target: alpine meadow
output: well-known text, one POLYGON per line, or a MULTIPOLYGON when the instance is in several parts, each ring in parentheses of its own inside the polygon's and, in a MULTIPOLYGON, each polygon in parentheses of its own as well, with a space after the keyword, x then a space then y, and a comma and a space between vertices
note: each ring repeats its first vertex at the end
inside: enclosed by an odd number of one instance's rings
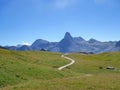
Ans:
POLYGON ((0 90, 120 90, 120 0, 0 0, 0 90))
POLYGON ((44 52, 38 51, 12 51, 1 49, 0 50, 0 90, 119 90, 120 86, 119 87, 120 81, 120 56, 120 52, 116 52, 97 54, 88 55, 84 54, 76 53, 65 55, 67 56, 74 59, 75 63, 72 65, 63 69, 64 70, 58 70, 59 67, 64 65, 68 63, 70 63, 70 61, 61 57, 61 53, 44 52), (111 66, 115 68, 113 69, 107 69, 107 66, 111 66))

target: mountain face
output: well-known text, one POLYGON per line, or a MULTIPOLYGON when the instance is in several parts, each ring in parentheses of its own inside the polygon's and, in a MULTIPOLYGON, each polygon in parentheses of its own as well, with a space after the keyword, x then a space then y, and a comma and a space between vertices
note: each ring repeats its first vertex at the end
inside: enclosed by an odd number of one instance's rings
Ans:
POLYGON ((65 53, 74 52, 91 52, 96 53, 107 52, 116 51, 120 51, 120 40, 119 42, 113 41, 105 42, 101 42, 94 39, 93 38, 87 41, 81 37, 72 37, 70 33, 68 32, 66 32, 64 38, 59 42, 50 42, 45 40, 39 39, 34 42, 32 42, 34 43, 30 46, 23 45, 19 47, 15 46, 6 47, 8 48, 6 49, 15 50, 24 50, 22 51, 31 50, 44 50, 42 49, 47 50, 53 52, 61 52, 65 53))
POLYGON ((45 48, 49 46, 49 42, 45 40, 39 39, 37 40, 31 45, 32 49, 36 50, 40 50, 41 48, 45 48))
POLYGON ((35 41, 31 46, 31 47, 33 50, 37 50, 46 49, 47 50, 53 47, 58 43, 56 42, 50 42, 45 40, 39 39, 35 41))
POLYGON ((73 37, 69 34, 71 33, 67 32, 64 37, 58 44, 59 45, 55 46, 59 48, 59 52, 66 52, 71 51, 70 48, 72 49, 72 46, 74 46, 74 42, 75 44, 73 37))
POLYGON ((20 47, 15 50, 21 51, 25 51, 32 50, 32 48, 30 46, 24 45, 20 47))
POLYGON ((78 43, 81 42, 85 42, 87 40, 85 40, 81 37, 74 37, 74 41, 78 43))
POLYGON ((68 52, 92 52, 96 53, 105 52, 111 51, 111 49, 115 46, 116 42, 101 42, 94 39, 91 39, 87 41, 85 40, 81 37, 72 37, 70 33, 68 32, 67 32, 64 37, 60 42, 57 42, 59 43, 50 50, 50 51, 61 52, 67 53, 68 52))
POLYGON ((113 47, 111 51, 120 51, 120 41, 118 41, 118 43, 117 41, 114 47, 114 49, 113 47))
POLYGON ((97 43, 100 42, 92 38, 87 42, 92 43, 97 43))
POLYGON ((17 46, 5 46, 6 49, 11 50, 17 50, 17 46))
POLYGON ((116 47, 120 47, 120 41, 118 41, 115 46, 116 47))

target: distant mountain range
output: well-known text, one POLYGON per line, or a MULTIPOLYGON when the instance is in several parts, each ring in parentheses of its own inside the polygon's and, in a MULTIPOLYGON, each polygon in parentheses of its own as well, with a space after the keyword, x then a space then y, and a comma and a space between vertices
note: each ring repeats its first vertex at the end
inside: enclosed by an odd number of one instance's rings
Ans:
POLYGON ((120 41, 113 41, 103 42, 93 39, 91 39, 87 41, 81 37, 72 37, 70 33, 68 32, 66 32, 64 38, 59 42, 51 42, 41 39, 39 39, 34 42, 33 43, 31 46, 24 45, 18 46, 9 46, 3 47, 8 49, 11 50, 17 50, 21 51, 34 50, 41 50, 45 51, 45 50, 53 52, 61 52, 65 53, 74 52, 89 52, 98 53, 105 52, 120 51, 120 41))

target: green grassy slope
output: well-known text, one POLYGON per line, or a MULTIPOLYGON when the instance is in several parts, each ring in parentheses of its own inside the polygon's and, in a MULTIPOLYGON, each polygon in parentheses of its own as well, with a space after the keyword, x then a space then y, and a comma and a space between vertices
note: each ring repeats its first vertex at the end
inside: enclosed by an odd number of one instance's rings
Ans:
POLYGON ((14 84, 30 80, 35 79, 45 80, 49 79, 56 78, 64 76, 64 74, 63 76, 61 72, 60 74, 58 70, 57 72, 57 68, 62 65, 69 63, 69 61, 65 60, 60 57, 62 55, 58 53, 41 52, 34 51, 24 52, 19 52, 4 50, 1 49, 0 52, 0 87, 2 87, 10 84, 14 84))
POLYGON ((111 52, 107 53, 98 54, 90 55, 84 55, 76 53, 77 54, 71 54, 68 56, 76 60, 76 63, 71 67, 69 68, 75 72, 86 73, 106 73, 104 72, 108 73, 111 73, 116 72, 116 73, 119 71, 115 70, 117 71, 102 69, 100 71, 99 67, 107 68, 105 67, 110 66, 117 68, 115 69, 120 69, 120 52, 112 52, 110 53, 111 52))
POLYGON ((57 70, 58 67, 66 64, 70 62, 69 61, 62 58, 60 53, 41 52, 37 51, 31 51, 23 52, 11 51, 0 49, 0 90, 119 90, 120 86, 119 87, 120 81, 120 52, 109 53, 105 53, 93 55, 84 55, 76 53, 77 54, 69 54, 68 56, 76 60, 75 64, 61 71, 57 70), (116 68, 118 70, 113 70, 99 69, 99 67, 103 67, 104 68, 108 66, 112 66, 116 68))

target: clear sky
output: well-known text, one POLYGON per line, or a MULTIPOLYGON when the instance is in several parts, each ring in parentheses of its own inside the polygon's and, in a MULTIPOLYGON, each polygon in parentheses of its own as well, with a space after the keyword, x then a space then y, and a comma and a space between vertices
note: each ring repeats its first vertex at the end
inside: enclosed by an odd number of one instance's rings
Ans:
POLYGON ((69 32, 75 37, 80 36, 87 40, 91 38, 94 38, 101 41, 109 41, 120 40, 120 0, 0 0, 0 45, 14 45, 24 43, 32 43, 37 39, 44 39, 50 41, 58 41, 63 38, 65 32, 69 32))

